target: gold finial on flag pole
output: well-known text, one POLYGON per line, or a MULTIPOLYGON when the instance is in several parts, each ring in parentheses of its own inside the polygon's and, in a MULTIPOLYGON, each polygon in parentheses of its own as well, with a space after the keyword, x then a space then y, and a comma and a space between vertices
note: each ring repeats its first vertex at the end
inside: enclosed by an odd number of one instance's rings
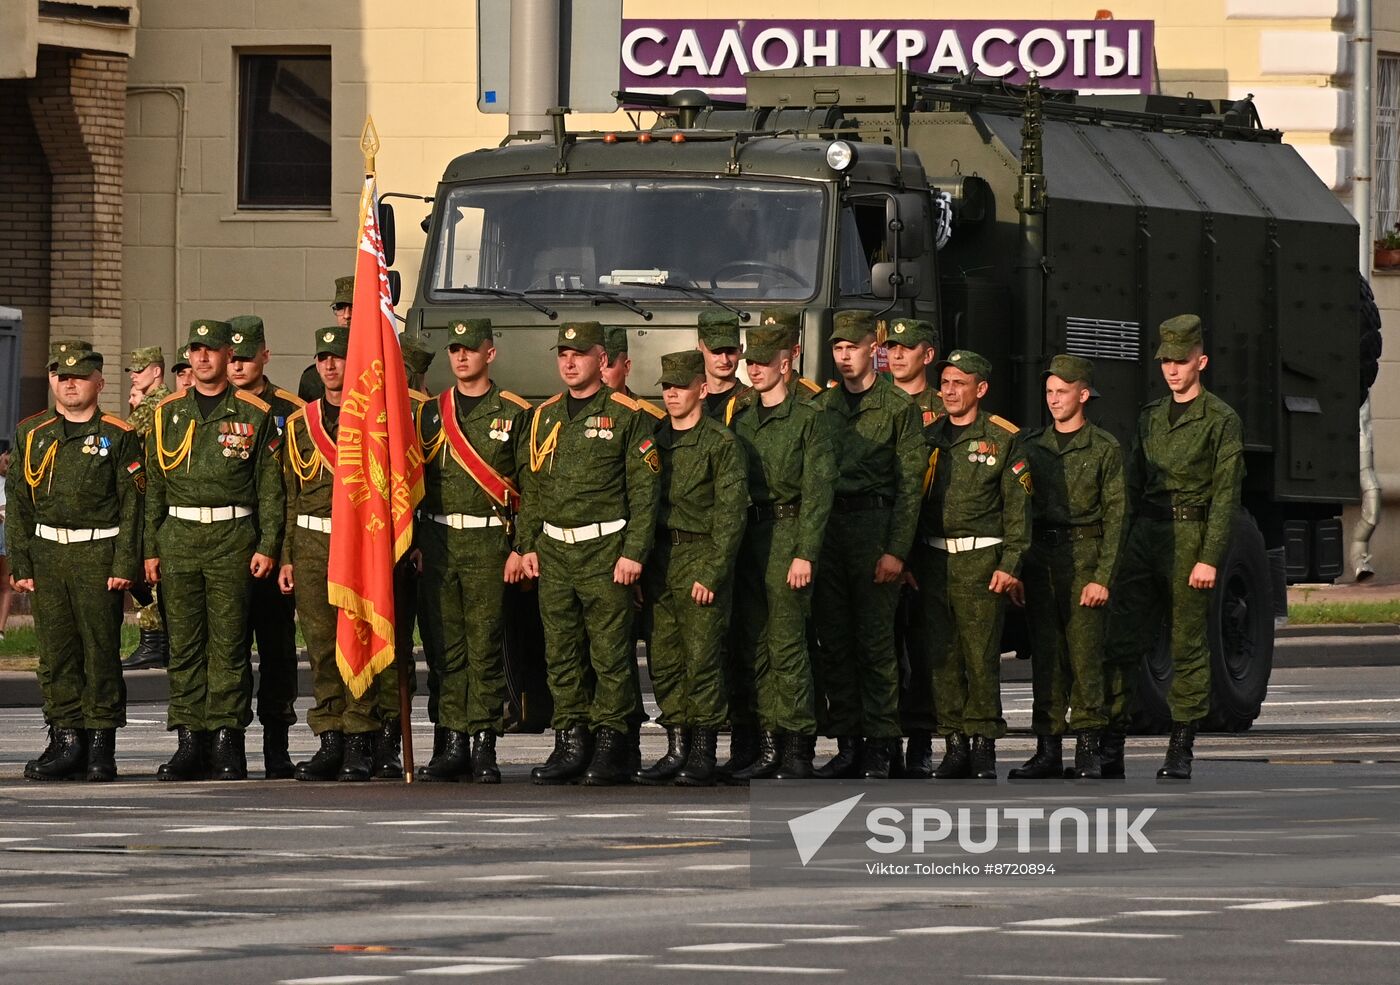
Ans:
POLYGON ((371 115, 367 114, 360 141, 360 148, 364 156, 366 174, 375 174, 375 156, 380 147, 380 141, 371 115))

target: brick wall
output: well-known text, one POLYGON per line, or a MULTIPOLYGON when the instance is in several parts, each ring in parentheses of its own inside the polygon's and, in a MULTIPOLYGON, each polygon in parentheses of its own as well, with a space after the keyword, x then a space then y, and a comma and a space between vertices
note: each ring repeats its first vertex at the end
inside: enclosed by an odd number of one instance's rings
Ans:
POLYGON ((31 119, 27 98, 27 83, 21 80, 0 80, 0 132, 7 136, 0 144, 0 265, 0 305, 23 309, 25 320, 25 337, 22 344, 20 408, 42 406, 45 399, 44 360, 47 345, 50 290, 50 174, 31 119))

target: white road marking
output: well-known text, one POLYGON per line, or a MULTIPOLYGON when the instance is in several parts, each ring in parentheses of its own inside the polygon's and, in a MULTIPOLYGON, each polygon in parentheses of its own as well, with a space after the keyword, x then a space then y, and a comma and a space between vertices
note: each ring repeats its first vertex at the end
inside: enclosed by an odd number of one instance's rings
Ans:
POLYGON ((380 982, 397 980, 401 976, 393 975, 388 976, 372 975, 338 975, 331 976, 282 980, 278 985, 359 985, 363 983, 380 982))
POLYGON ((1400 895, 1394 894, 1387 894, 1369 898, 1352 900, 1346 902, 1363 903, 1370 903, 1388 905, 1400 905, 1400 895))
POLYGON ((375 826, 423 826, 446 825, 452 823, 450 820, 434 820, 419 819, 415 820, 405 820, 373 821, 368 823, 375 826))
POLYGON ((1122 911, 1118 916, 1182 917, 1187 916, 1208 915, 1218 911, 1206 910, 1176 909, 1145 909, 1139 910, 1122 911))
POLYGON ((696 864, 679 867, 681 871, 727 871, 743 869, 748 867, 746 864, 738 863, 732 864, 696 864))
POLYGON ((113 832, 95 831, 93 832, 65 833, 54 833, 49 837, 58 838, 73 838, 112 837, 121 838, 134 837, 139 836, 134 833, 128 832, 113 832))
MULTIPOLYGON (((860 925, 844 924, 788 923, 765 923, 761 925, 765 929, 788 930, 811 930, 815 931, 828 930, 832 931, 861 929, 860 925)), ((701 922, 694 926, 726 929, 754 929, 755 925, 751 922, 701 922)))
POLYGON ((635 954, 614 954, 601 953, 597 954, 564 954, 544 956, 539 960, 569 963, 604 963, 624 961, 642 960, 651 957, 651 955, 635 954))
POLYGON ((1155 902, 1161 901, 1172 902, 1256 902, 1260 901, 1260 897, 1228 897, 1210 896, 1206 897, 1192 896, 1149 896, 1147 897, 1131 897, 1134 901, 1155 902))
POLYGON ((652 869, 645 869, 620 868, 616 869, 593 869, 581 870, 575 874, 584 877, 589 876, 620 875, 653 875, 652 869))
POLYGON ((892 932, 897 935, 949 935, 992 931, 1000 928, 992 926, 932 926, 897 929, 892 932))
POLYGON ((1055 930, 1004 930, 1003 932, 1010 935, 1034 936, 1052 936, 1121 939, 1158 939, 1179 938, 1178 934, 1095 931, 1055 930))
POLYGON ((1069 927, 1097 923, 1107 922, 1108 917, 1054 917, 1046 918, 1012 921, 1007 926, 1036 927, 1069 927))
POLYGON ((0 837, 0 843, 13 843, 28 842, 36 840, 36 838, 30 837, 0 837))
POLYGON ((421 975, 463 976, 493 973, 519 970, 522 966, 518 964, 458 964, 434 968, 419 968, 410 970, 408 974, 421 975))
POLYGON ((37 945, 20 947, 21 950, 90 953, 166 956, 195 955, 203 952, 199 949, 128 946, 115 946, 105 945, 37 945))
POLYGON ((638 813, 579 813, 565 815, 569 818, 580 819, 609 819, 632 818, 643 816, 638 813))
POLYGON ((781 943, 763 942, 722 942, 718 943, 696 944, 671 947, 667 950, 685 953, 733 953, 780 948, 785 946, 781 943))
POLYGON ((511 824, 521 824, 555 820, 555 816, 549 815, 547 816, 517 816, 488 818, 482 819, 482 823, 511 824))
POLYGON ((103 897, 103 901, 116 902, 153 902, 189 898, 197 894, 187 893, 150 893, 140 894, 103 897))
POLYGON ((1278 702, 1270 701, 1266 703, 1269 708, 1296 706, 1331 705, 1379 704, 1387 704, 1400 703, 1400 698, 1378 698, 1366 699, 1326 699, 1278 702))
POLYGON ((1147 985, 1165 982, 1162 978, 1123 977, 1088 977, 1080 975, 1070 976, 1050 976, 993 974, 975 974, 967 977, 992 980, 1062 982, 1117 983, 1124 985, 1147 985))
POLYGON ((1287 941, 1291 943, 1326 945, 1360 946, 1400 947, 1400 941, 1367 940, 1359 939, 1296 939, 1287 941))
POLYGON ((476 922, 495 921, 528 922, 541 922, 550 918, 539 916, 515 915, 492 915, 470 912, 466 913, 389 913, 382 916, 392 919, 425 920, 468 920, 476 922))
POLYGON ((717 972, 725 975, 745 974, 773 974, 818 975, 844 974, 846 969, 788 966, 738 965, 726 964, 706 965, 702 964, 669 963, 652 966, 665 971, 717 972))
POLYGON ((223 917, 256 918, 275 916, 278 914, 240 911, 224 911, 162 908, 126 908, 115 911, 120 914, 137 915, 182 916, 201 917, 223 917))
POLYGON ((1314 906, 1323 905, 1328 901, 1267 900, 1253 903, 1230 906, 1226 909, 1237 910, 1258 910, 1273 911, 1297 909, 1314 906))
POLYGON ((745 813, 741 810, 733 809, 704 809, 693 808, 689 809, 675 809, 668 812, 674 815, 686 814, 691 815, 717 815, 740 814, 745 813))
POLYGON ((481 882, 509 882, 537 880, 546 878, 545 874, 502 874, 498 875, 458 877, 456 881, 481 882))
POLYGON ((888 936, 870 936, 849 935, 843 936, 804 938, 793 938, 785 939, 785 943, 843 944, 857 944, 883 942, 887 942, 895 938, 888 936))
POLYGON ((414 955, 369 953, 352 955, 357 960, 392 962, 440 963, 442 962, 488 964, 512 963, 518 965, 529 963, 533 959, 495 956, 486 957, 467 955, 414 955))
POLYGON ((0 909, 30 909, 56 907, 64 904, 52 901, 32 901, 30 902, 8 902, 0 903, 0 909))

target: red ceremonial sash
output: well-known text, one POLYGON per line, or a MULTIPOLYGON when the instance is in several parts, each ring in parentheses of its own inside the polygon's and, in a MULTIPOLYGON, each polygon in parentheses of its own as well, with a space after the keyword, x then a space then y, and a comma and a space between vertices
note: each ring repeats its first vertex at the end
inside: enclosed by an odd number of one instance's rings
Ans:
POLYGON ((310 401, 305 407, 305 416, 308 426, 308 432, 315 447, 322 458, 325 467, 333 471, 337 463, 336 443, 325 431, 322 400, 310 401))
POLYGON ((476 450, 463 432, 457 419, 452 388, 439 394, 438 401, 442 428, 455 459, 495 504, 516 511, 519 504, 519 492, 513 482, 496 471, 476 450))

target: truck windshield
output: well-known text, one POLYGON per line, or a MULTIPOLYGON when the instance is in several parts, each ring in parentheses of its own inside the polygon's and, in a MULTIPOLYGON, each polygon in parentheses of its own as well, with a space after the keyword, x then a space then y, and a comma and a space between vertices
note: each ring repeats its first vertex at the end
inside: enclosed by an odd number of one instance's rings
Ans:
POLYGON ((679 296, 662 285, 698 287, 727 299, 802 301, 815 296, 822 253, 823 191, 819 186, 786 182, 717 180, 699 178, 613 177, 486 183, 456 188, 445 197, 445 214, 432 259, 432 292, 461 303, 472 295, 452 292, 466 287, 537 292, 601 289, 660 299, 679 296))

